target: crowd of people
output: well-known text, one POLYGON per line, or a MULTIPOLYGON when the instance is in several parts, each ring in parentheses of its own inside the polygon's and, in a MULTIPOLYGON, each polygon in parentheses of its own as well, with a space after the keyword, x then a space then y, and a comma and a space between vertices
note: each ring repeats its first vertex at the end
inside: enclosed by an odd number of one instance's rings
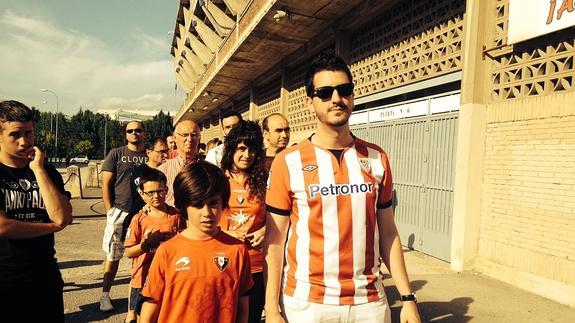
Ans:
MULTIPOLYGON (((260 123, 244 120, 239 112, 229 111, 219 117, 225 139, 221 143, 216 137, 203 145, 199 126, 192 120, 179 120, 168 137, 147 139, 144 124, 139 121, 127 122, 125 130, 127 145, 111 150, 102 165, 102 195, 107 217, 101 245, 105 255, 99 310, 106 312, 114 309, 110 294, 120 261, 124 256, 132 260, 132 265, 126 322, 260 322, 265 309, 265 322, 391 322, 391 314, 383 286, 382 262, 391 273, 402 299, 401 322, 420 322, 415 296, 410 286, 392 209, 392 173, 386 153, 378 146, 356 137, 350 132, 348 121, 354 108, 352 74, 340 56, 322 53, 311 62, 306 79, 306 103, 315 113, 318 128, 312 136, 289 148, 290 128, 286 117, 278 113, 270 114, 260 123)), ((22 312, 21 322, 63 322, 63 283, 54 254, 54 234, 72 222, 72 209, 61 177, 52 165, 43 162, 44 154, 35 146, 32 113, 28 107, 18 101, 2 101, 0 108, 0 302, 22 312), (39 299, 38 311, 28 311, 29 292, 39 299)))

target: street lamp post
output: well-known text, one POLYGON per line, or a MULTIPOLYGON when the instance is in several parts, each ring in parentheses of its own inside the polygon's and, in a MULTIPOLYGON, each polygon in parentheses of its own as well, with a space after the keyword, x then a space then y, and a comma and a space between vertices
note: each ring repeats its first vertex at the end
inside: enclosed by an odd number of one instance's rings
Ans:
MULTIPOLYGON (((54 114, 52 109, 50 109, 50 133, 54 132, 53 131, 53 114, 54 114)), ((49 102, 46 100, 45 100, 41 103, 46 104, 49 102)))
POLYGON ((49 89, 40 89, 40 91, 45 92, 49 92, 53 94, 55 96, 56 100, 56 111, 55 134, 55 156, 58 161, 58 123, 59 103, 59 99, 57 94, 53 91, 49 89))

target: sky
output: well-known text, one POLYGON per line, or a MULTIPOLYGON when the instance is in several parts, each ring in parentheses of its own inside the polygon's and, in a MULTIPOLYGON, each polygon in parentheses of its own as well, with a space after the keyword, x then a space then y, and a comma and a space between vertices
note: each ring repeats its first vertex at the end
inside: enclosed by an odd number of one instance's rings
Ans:
POLYGON ((94 111, 116 109, 139 111, 162 110, 174 115, 186 96, 183 90, 175 87, 176 82, 170 52, 172 37, 170 33, 174 28, 179 0, 0 0, 0 100, 14 99, 43 111, 55 111, 57 98, 59 111, 69 115, 75 114, 80 108, 94 111), (42 88, 52 90, 56 95, 49 92, 40 92, 42 88))

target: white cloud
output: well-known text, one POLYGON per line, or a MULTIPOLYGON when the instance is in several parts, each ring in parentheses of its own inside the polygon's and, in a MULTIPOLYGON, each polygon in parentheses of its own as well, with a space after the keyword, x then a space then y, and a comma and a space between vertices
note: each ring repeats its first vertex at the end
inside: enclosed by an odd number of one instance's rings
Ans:
POLYGON ((161 38, 135 33, 129 36, 135 41, 125 48, 133 48, 126 54, 99 39, 72 29, 65 30, 45 19, 19 15, 11 10, 0 12, 0 53, 0 69, 2 73, 0 80, 0 95, 20 100, 27 104, 39 106, 44 98, 52 99, 47 94, 39 92, 39 88, 48 88, 59 94, 60 110, 71 115, 81 106, 98 108, 102 107, 118 107, 142 109, 157 109, 167 106, 173 109, 175 101, 179 107, 183 99, 181 94, 174 100, 174 78, 173 69, 169 54, 169 43, 161 38))
POLYGON ((161 94, 146 94, 139 97, 132 98, 112 97, 102 98, 97 104, 98 107, 105 110, 122 109, 129 108, 127 109, 144 110, 162 110, 166 113, 170 111, 173 116, 178 108, 174 108, 174 97, 161 94))

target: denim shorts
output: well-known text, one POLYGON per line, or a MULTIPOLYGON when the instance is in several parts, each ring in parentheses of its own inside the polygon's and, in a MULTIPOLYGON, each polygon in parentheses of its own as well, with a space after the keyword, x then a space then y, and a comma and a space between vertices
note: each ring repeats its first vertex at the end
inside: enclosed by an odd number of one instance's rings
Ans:
POLYGON ((137 305, 138 303, 142 298, 142 296, 140 294, 142 290, 142 288, 138 288, 130 287, 129 309, 129 310, 133 311, 136 310, 137 305))

